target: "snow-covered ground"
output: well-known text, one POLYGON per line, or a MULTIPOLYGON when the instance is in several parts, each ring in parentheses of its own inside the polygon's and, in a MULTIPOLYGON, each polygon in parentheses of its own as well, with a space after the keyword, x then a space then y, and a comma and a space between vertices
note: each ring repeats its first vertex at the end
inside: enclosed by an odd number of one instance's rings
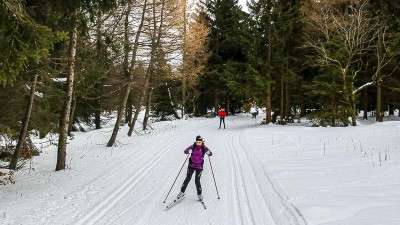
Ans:
MULTIPOLYGON (((263 115, 259 115, 256 120, 245 114, 227 117, 225 129, 218 130, 219 118, 196 118, 151 124, 154 129, 142 135, 127 136, 127 127, 122 127, 117 140, 117 146, 112 148, 105 147, 112 131, 112 126, 83 133, 75 133, 74 139, 70 140, 67 150, 67 170, 54 173, 57 147, 53 145, 44 148, 41 155, 33 159, 32 164, 15 174, 15 184, 0 187, 0 224, 30 224, 57 225, 66 224, 87 225, 91 224, 178 225, 182 224, 249 225, 298 225, 400 225, 400 121, 390 121, 378 123, 360 121, 357 127, 338 128, 308 127, 297 124, 283 126, 277 125, 259 126, 263 115), (186 158, 182 151, 194 142, 196 135, 203 135, 207 146, 215 153, 210 159, 218 191, 214 182, 209 159, 205 158, 205 167, 202 177, 203 193, 207 209, 203 208, 197 198, 193 179, 189 185, 186 198, 167 211, 164 201, 186 158)), ((178 193, 186 172, 185 164, 166 202, 171 202, 178 193)))

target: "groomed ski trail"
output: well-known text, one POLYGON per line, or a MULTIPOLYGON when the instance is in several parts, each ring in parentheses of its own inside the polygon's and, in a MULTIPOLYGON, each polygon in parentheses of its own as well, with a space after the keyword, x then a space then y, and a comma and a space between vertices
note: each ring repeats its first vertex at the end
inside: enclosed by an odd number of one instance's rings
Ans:
POLYGON ((295 208, 291 205, 282 189, 267 168, 258 161, 251 144, 246 139, 246 130, 255 126, 254 121, 243 115, 230 116, 226 123, 226 129, 218 130, 219 119, 194 118, 202 122, 191 124, 189 119, 182 127, 173 127, 165 130, 165 134, 157 134, 157 143, 147 143, 145 135, 133 137, 141 141, 132 143, 139 145, 141 149, 127 155, 120 163, 114 163, 111 168, 103 173, 96 173, 80 186, 68 191, 67 197, 50 203, 54 208, 45 205, 37 210, 48 211, 49 217, 45 218, 35 218, 35 224, 51 224, 53 215, 65 217, 64 224, 89 225, 145 225, 178 225, 189 224, 198 225, 203 224, 226 225, 305 225, 304 220, 295 208), (193 177, 186 191, 186 198, 166 211, 166 204, 174 200, 186 175, 187 161, 185 164, 165 204, 163 202, 186 157, 182 152, 186 147, 192 144, 197 135, 203 136, 205 143, 214 154, 211 159, 220 198, 218 199, 208 157, 204 158, 204 169, 201 180, 204 199, 207 207, 206 211, 198 201, 193 177), (62 206, 70 203, 69 198, 79 203, 73 211, 57 214, 62 206))

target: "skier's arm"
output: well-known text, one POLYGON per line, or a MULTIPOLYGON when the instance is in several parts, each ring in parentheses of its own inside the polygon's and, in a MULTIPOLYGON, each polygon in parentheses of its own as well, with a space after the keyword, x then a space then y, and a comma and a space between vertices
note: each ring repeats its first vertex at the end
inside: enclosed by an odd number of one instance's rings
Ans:
POLYGON ((192 145, 188 147, 184 150, 185 155, 186 154, 190 154, 192 150, 193 146, 192 145))
POLYGON ((206 152, 205 152, 208 156, 212 156, 213 154, 209 149, 208 147, 205 147, 206 152))

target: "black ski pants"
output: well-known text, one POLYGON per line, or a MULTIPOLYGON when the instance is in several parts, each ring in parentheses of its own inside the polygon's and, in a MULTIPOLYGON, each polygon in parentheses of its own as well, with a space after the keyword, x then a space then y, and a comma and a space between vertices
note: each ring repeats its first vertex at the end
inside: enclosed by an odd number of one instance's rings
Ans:
POLYGON ((202 170, 193 168, 194 167, 189 166, 187 170, 187 174, 185 179, 183 183, 181 188, 181 192, 185 192, 186 189, 191 179, 194 172, 196 172, 195 175, 195 183, 198 195, 202 194, 202 190, 200 180, 202 174, 202 170))
POLYGON ((220 121, 219 128, 221 128, 221 124, 223 121, 224 128, 225 130, 225 117, 220 117, 220 121))

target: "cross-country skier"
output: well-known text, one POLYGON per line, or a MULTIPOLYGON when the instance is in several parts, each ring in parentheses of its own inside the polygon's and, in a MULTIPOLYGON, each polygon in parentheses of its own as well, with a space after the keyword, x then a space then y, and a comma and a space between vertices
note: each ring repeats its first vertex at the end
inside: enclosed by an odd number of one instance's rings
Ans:
POLYGON ((227 113, 224 108, 222 108, 218 111, 218 115, 220 119, 220 121, 219 130, 221 127, 221 123, 223 123, 224 127, 225 130, 225 118, 227 115, 227 113))
POLYGON ((204 157, 206 153, 208 156, 212 156, 212 153, 204 143, 203 139, 199 134, 196 138, 196 142, 192 145, 185 149, 184 152, 186 154, 191 154, 191 157, 189 158, 189 162, 187 170, 187 174, 181 188, 181 192, 178 194, 177 199, 181 198, 185 195, 185 191, 189 183, 194 172, 195 172, 195 183, 197 191, 197 194, 200 201, 203 201, 202 190, 200 180, 202 173, 203 169, 204 157))

